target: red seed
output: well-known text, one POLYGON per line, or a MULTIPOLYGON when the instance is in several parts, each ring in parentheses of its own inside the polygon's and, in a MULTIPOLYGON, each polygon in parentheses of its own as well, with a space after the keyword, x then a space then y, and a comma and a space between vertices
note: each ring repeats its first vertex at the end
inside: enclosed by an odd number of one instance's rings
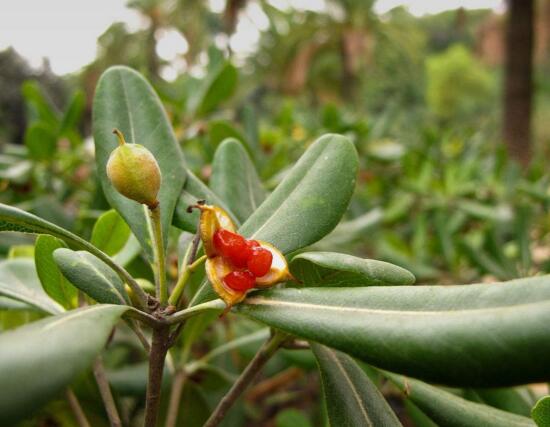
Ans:
POLYGON ((249 248, 252 249, 256 247, 260 247, 261 246, 259 242, 255 240, 247 240, 246 243, 249 248))
POLYGON ((248 260, 247 265, 248 270, 256 277, 261 277, 268 273, 271 267, 273 257, 272 253, 268 250, 261 247, 257 247, 252 250, 252 253, 248 260))
POLYGON ((241 268, 246 266, 247 259, 250 255, 250 250, 245 239, 241 236, 235 233, 233 233, 225 229, 219 229, 214 233, 213 240, 214 246, 220 253, 224 257, 228 259, 237 267, 241 268))
POLYGON ((247 271, 233 271, 225 276, 223 279, 224 284, 228 287, 236 291, 243 292, 253 288, 255 284, 255 277, 251 272, 247 271))

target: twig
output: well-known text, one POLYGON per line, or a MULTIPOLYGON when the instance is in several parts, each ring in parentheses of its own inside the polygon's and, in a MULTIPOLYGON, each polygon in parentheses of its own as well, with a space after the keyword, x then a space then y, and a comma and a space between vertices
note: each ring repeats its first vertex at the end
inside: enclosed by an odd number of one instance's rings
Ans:
POLYGON ((168 349, 169 326, 161 326, 153 330, 151 349, 149 360, 149 372, 146 398, 145 419, 145 427, 155 427, 157 421, 160 402, 161 389, 165 360, 168 349))
POLYGON ((166 323, 171 325, 177 323, 181 322, 193 316, 201 313, 207 310, 223 310, 227 305, 220 299, 216 299, 207 302, 190 307, 184 310, 179 311, 165 319, 166 323))
POLYGON ((275 333, 271 338, 262 345, 254 357, 225 396, 221 400, 203 427, 215 427, 219 425, 228 411, 240 395, 241 395, 254 379, 261 369, 276 352, 288 336, 281 333, 275 333))
POLYGON ((97 383, 101 397, 103 401, 110 423, 111 427, 121 427, 122 425, 115 402, 113 397, 102 361, 99 355, 95 360, 93 366, 93 373, 97 383))
POLYGON ((70 388, 66 388, 66 397, 70 407, 77 421, 78 427, 90 427, 89 421, 88 421, 84 412, 76 396, 70 388))
POLYGON ((166 265, 164 245, 161 220, 160 205, 149 209, 151 219, 154 256, 153 270, 155 274, 156 296, 162 305, 168 300, 166 280, 166 265))
POLYGON ((166 422, 165 427, 175 427, 176 425, 183 388, 186 376, 183 370, 178 370, 175 375, 173 379, 171 390, 170 399, 168 408, 166 422))

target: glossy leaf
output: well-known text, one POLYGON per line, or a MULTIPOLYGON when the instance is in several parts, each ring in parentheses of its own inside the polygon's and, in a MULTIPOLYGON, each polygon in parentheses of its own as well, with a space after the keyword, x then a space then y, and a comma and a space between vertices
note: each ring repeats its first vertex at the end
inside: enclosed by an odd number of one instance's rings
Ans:
POLYGON ((12 425, 16 422, 30 416, 37 409, 56 396, 79 374, 91 365, 92 361, 105 345, 112 329, 126 309, 120 306, 104 305, 97 305, 72 311, 35 322, 11 331, 0 334, 0 389, 5 391, 0 398, 0 419, 3 425, 12 425))
POLYGON ((313 243, 320 239, 333 230, 346 210, 355 186, 358 160, 355 148, 347 138, 339 135, 329 134, 318 139, 304 154, 277 188, 248 219, 238 231, 246 237, 265 241, 272 244, 284 253, 288 253, 313 243))
POLYGON ((529 417, 530 415, 531 409, 535 402, 532 395, 527 387, 519 388, 486 388, 473 390, 483 403, 505 411, 529 417))
POLYGON ((533 419, 538 427, 550 427, 550 396, 545 396, 539 400, 533 408, 531 414, 533 419))
POLYGON ((321 286, 346 287, 380 285, 412 285, 415 280, 414 276, 406 270, 392 264, 376 260, 364 259, 349 255, 331 252, 306 252, 293 257, 290 267, 291 273, 306 286, 321 286))
POLYGON ((59 269, 53 258, 53 254, 56 249, 67 247, 63 242, 55 237, 48 235, 41 235, 36 239, 35 250, 35 262, 36 270, 44 291, 53 299, 66 308, 70 308, 75 307, 78 293, 76 288, 70 283, 65 278, 59 269))
POLYGON ((440 426, 451 427, 525 427, 535 427, 531 419, 467 400, 448 392, 420 381, 387 373, 383 373, 404 392, 407 397, 423 411, 426 415, 440 426))
POLYGON ((76 287, 99 303, 112 304, 125 304, 129 301, 122 282, 114 271, 96 257, 84 251, 73 251, 69 249, 62 248, 54 251, 54 259, 64 276, 76 287))
POLYGON ((368 377, 349 356, 318 344, 312 344, 312 349, 318 361, 320 375, 323 387, 323 392, 331 426, 347 426, 352 427, 375 426, 401 426, 401 424, 384 398, 368 377))
POLYGON ((147 81, 139 74, 130 68, 118 66, 109 68, 100 78, 96 91, 93 107, 93 124, 97 172, 106 197, 112 207, 118 211, 128 224, 150 257, 152 257, 152 248, 148 227, 147 208, 119 194, 111 184, 106 173, 106 164, 111 153, 117 146, 117 140, 112 133, 114 128, 120 129, 124 134, 128 142, 141 144, 150 150, 156 159, 162 172, 162 181, 159 196, 163 233, 166 240, 176 203, 182 190, 186 175, 182 154, 165 112, 157 95, 147 81))
POLYGON ((49 297, 44 291, 37 275, 33 260, 28 258, 19 258, 15 259, 5 260, 0 262, 0 295, 19 301, 37 308, 39 310, 49 314, 57 314, 64 311, 63 307, 49 297))
POLYGON ((284 289, 264 291, 254 294, 237 307, 238 311, 278 329, 336 348, 381 368, 442 384, 469 387, 497 387, 543 381, 550 377, 550 331, 547 327, 550 321, 550 275, 502 283, 461 286, 409 286, 389 287, 284 289))
POLYGON ((253 163, 243 146, 236 139, 227 139, 217 148, 212 165, 212 174, 210 180, 210 186, 214 192, 224 200, 226 205, 235 215, 240 222, 244 222, 258 207, 264 200, 266 194, 253 163))
POLYGON ((96 222, 93 229, 91 239, 91 243, 108 255, 112 256, 119 252, 124 246, 130 236, 130 229, 119 214, 114 210, 110 210, 101 215, 96 222))

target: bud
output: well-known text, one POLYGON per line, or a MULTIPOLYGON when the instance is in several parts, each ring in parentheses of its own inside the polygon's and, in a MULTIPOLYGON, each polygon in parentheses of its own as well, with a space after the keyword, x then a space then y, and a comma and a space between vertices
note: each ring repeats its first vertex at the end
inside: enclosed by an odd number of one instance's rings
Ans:
POLYGON ((120 144, 110 155, 106 168, 109 179, 118 192, 124 196, 139 203, 147 205, 150 209, 154 209, 158 204, 157 198, 161 182, 161 173, 157 162, 152 153, 142 145, 126 143, 123 135, 117 128, 112 132, 117 135, 120 144))

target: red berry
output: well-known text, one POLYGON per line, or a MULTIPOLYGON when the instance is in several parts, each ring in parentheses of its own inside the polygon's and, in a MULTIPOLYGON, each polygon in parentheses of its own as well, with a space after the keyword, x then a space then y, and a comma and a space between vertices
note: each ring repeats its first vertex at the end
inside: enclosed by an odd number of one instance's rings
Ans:
POLYGON ((268 273, 271 267, 273 257, 272 253, 268 250, 261 247, 257 247, 252 250, 252 253, 248 260, 247 265, 248 270, 256 277, 261 277, 268 273))
POLYGON ((224 284, 235 291, 244 292, 254 287, 255 283, 255 278, 253 274, 248 271, 233 271, 225 276, 223 279, 224 284))
POLYGON ((237 267, 241 268, 246 266, 247 259, 250 255, 250 250, 244 237, 225 229, 219 229, 214 234, 213 238, 214 246, 220 253, 224 257, 228 259, 237 267))
POLYGON ((247 240, 246 243, 249 248, 252 249, 256 247, 260 247, 261 246, 259 242, 255 240, 247 240))

